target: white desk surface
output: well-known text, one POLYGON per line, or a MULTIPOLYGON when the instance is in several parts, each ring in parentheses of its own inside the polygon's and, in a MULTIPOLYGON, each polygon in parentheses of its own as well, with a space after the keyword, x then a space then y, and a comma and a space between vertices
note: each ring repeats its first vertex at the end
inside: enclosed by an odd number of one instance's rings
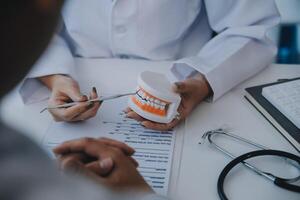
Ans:
MULTIPOLYGON (((220 172, 229 160, 220 153, 208 146, 207 144, 199 145, 198 142, 204 132, 225 125, 231 128, 233 132, 249 139, 256 141, 269 147, 288 151, 299 155, 281 135, 247 102, 243 96, 245 87, 276 81, 279 78, 291 78, 300 76, 300 66, 294 65, 272 65, 253 78, 238 86, 214 103, 202 103, 187 120, 185 126, 181 126, 181 130, 185 128, 185 133, 180 139, 183 145, 177 146, 176 152, 174 158, 180 166, 173 167, 172 176, 172 182, 170 190, 170 196, 175 196, 187 200, 201 199, 210 200, 218 199, 216 184, 220 172)), ((152 62, 128 60, 82 59, 78 59, 76 69, 77 73, 81 76, 79 81, 83 91, 89 91, 93 86, 97 87, 100 93, 117 93, 127 91, 136 87, 136 77, 140 71, 149 70, 163 72, 167 72, 170 67, 170 63, 166 62, 152 62)), ((47 113, 39 114, 40 109, 46 105, 46 101, 30 105, 24 106, 18 94, 14 91, 3 99, 1 107, 1 116, 4 121, 22 131, 30 137, 38 142, 40 142, 51 120, 51 116, 47 113)), ((289 192, 276 187, 268 181, 246 170, 241 169, 235 171, 232 176, 228 176, 225 189, 231 199, 280 199, 299 200, 300 195, 295 193, 289 192)), ((240 146, 236 146, 231 148, 236 150, 237 154, 242 151, 240 146)))

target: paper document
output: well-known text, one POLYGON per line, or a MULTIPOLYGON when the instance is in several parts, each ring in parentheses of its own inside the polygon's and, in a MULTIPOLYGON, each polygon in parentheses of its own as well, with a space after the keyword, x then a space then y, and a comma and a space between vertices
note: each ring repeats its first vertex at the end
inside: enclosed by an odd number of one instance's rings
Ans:
POLYGON ((127 97, 105 102, 104 101, 96 118, 84 122, 76 123, 59 123, 53 122, 50 126, 43 140, 43 145, 50 150, 54 147, 63 142, 72 139, 84 137, 107 137, 125 142, 136 150, 134 157, 138 162, 139 164, 138 170, 149 184, 159 194, 167 196, 174 147, 175 139, 175 131, 169 131, 163 132, 146 129, 134 120, 126 118, 123 111, 127 104, 127 97))

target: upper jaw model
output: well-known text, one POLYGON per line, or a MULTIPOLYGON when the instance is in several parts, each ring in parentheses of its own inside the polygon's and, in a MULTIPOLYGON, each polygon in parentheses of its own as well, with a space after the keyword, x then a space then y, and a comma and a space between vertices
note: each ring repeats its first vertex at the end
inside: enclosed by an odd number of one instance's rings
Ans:
POLYGON ((138 80, 138 86, 135 95, 129 97, 129 107, 135 112, 139 115, 148 120, 160 123, 168 123, 172 121, 178 114, 177 110, 180 104, 181 99, 179 95, 172 91, 172 84, 168 80, 165 75, 156 72, 144 71, 139 75, 138 80))

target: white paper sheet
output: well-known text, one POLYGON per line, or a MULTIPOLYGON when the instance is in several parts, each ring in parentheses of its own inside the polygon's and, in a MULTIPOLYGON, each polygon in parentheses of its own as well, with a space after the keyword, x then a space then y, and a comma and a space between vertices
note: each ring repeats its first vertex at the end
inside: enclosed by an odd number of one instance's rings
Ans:
POLYGON ((128 144, 136 150, 134 157, 139 162, 139 167, 138 169, 148 183, 158 194, 167 195, 174 147, 175 141, 175 131, 171 131, 163 132, 146 129, 137 122, 131 119, 125 118, 123 111, 127 104, 127 97, 109 101, 103 103, 96 118, 84 122, 76 123, 57 123, 53 122, 50 126, 43 140, 43 145, 50 150, 55 146, 65 141, 72 139, 83 137, 107 137, 122 141, 128 144))

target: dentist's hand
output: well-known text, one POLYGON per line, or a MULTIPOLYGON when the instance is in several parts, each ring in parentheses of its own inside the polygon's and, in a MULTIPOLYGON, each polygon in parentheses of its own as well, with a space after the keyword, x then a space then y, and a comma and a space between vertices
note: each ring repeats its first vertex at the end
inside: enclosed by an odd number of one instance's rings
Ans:
POLYGON ((195 108, 199 104, 212 93, 211 89, 208 83, 204 77, 200 73, 192 78, 190 78, 182 82, 178 82, 173 85, 173 91, 181 95, 181 103, 178 109, 178 113, 181 115, 177 118, 170 122, 171 123, 164 124, 153 122, 143 118, 129 108, 125 109, 125 113, 127 113, 127 117, 134 119, 141 122, 141 124, 147 128, 151 129, 164 131, 169 130, 173 128, 186 118, 195 108))
MULTIPOLYGON (((42 82, 51 90, 52 90, 52 94, 48 103, 50 107, 71 102, 80 102, 79 104, 68 108, 53 109, 48 111, 52 114, 55 121, 65 121, 70 122, 86 120, 95 116, 101 104, 97 102, 93 103, 87 103, 88 97, 81 94, 79 86, 77 82, 71 78, 67 76, 61 75, 51 75, 49 76, 41 77, 40 80, 42 82)), ((96 88, 93 88, 89 98, 93 99, 98 97, 97 93, 96 88)))

